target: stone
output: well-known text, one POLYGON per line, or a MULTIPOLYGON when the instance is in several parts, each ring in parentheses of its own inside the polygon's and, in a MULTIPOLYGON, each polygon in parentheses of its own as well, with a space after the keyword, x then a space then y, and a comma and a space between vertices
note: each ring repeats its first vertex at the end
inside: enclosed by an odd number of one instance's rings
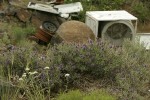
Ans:
MULTIPOLYGON (((55 41, 59 41, 58 39, 65 41, 65 42, 69 42, 82 43, 87 43, 89 39, 94 40, 95 40, 95 36, 91 29, 84 23, 83 22, 75 21, 69 21, 62 23, 56 32, 56 34, 55 38, 58 40, 55 41)), ((56 40, 54 39, 53 39, 51 40, 56 40)))
POLYGON ((8 0, 9 4, 17 7, 26 8, 26 7, 28 4, 30 0, 8 0))
POLYGON ((17 11, 17 14, 16 14, 19 19, 24 22, 29 22, 30 19, 32 15, 33 14, 26 9, 21 9, 17 11))
POLYGON ((18 8, 10 5, 8 5, 6 9, 5 7, 5 11, 4 9, 6 16, 14 16, 18 10, 18 8))

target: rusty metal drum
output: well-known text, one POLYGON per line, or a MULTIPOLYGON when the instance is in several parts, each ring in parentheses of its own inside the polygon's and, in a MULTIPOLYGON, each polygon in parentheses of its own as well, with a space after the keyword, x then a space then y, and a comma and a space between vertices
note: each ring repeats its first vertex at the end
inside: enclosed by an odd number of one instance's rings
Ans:
POLYGON ((49 21, 47 21, 43 22, 43 23, 40 27, 39 29, 38 27, 37 33, 35 35, 38 39, 46 43, 49 43, 51 39, 55 33, 57 29, 57 26, 53 23, 49 21))

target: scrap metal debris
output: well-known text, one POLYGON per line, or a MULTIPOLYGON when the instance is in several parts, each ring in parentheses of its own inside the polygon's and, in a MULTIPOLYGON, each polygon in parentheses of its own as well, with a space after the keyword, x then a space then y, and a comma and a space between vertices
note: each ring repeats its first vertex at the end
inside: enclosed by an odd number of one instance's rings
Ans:
POLYGON ((57 26, 53 23, 49 21, 47 21, 43 22, 43 23, 40 27, 35 35, 36 38, 39 39, 38 43, 42 43, 40 42, 47 44, 45 43, 49 43, 52 37, 55 33, 57 29, 57 26))
POLYGON ((82 4, 79 2, 71 3, 67 4, 63 4, 64 2, 64 0, 51 0, 51 2, 47 2, 50 0, 46 0, 46 2, 41 2, 36 0, 32 0, 32 2, 29 2, 29 0, 7 0, 9 1, 9 5, 6 11, 4 12, 7 17, 8 15, 8 18, 16 18, 21 22, 26 24, 27 23, 31 23, 37 27, 37 32, 33 35, 29 37, 29 39, 35 41, 39 44, 46 45, 52 41, 53 40, 57 41, 57 38, 58 38, 58 42, 62 38, 66 40, 62 40, 64 41, 71 42, 78 42, 82 43, 88 40, 89 39, 93 39, 95 38, 93 33, 89 27, 83 23, 78 21, 70 21, 66 23, 63 23, 69 20, 67 19, 72 15, 77 15, 78 17, 78 13, 83 10, 82 4), (58 35, 61 37, 59 38, 57 37, 56 39, 56 35, 58 35), (62 26, 60 25, 63 24, 62 26), (62 28, 65 27, 67 28, 62 28), (65 32, 66 29, 66 34, 65 32), (13 11, 12 9, 13 7, 13 11), (56 33, 57 30, 57 34, 56 33))
MULTIPOLYGON (((58 19, 60 15, 61 18, 67 18, 73 13, 77 13, 83 10, 81 3, 79 2, 67 4, 62 4, 58 5, 52 4, 52 2, 48 5, 49 4, 45 4, 29 2, 28 6, 27 7, 27 8, 36 10, 44 12, 54 14, 58 19)), ((57 25, 51 21, 44 21, 40 27, 37 31, 37 33, 35 35, 31 37, 32 39, 37 41, 40 44, 44 44, 44 45, 49 43, 53 37, 54 37, 55 33, 59 27, 57 27, 57 25)), ((79 39, 84 40, 84 36, 85 38, 86 36, 86 40, 88 40, 87 38, 89 38, 91 37, 87 35, 89 34, 84 34, 87 36, 78 35, 81 33, 79 32, 78 32, 74 34, 70 34, 70 33, 74 27, 74 24, 71 23, 70 25, 67 24, 70 28, 67 29, 71 31, 68 32, 68 34, 64 34, 69 37, 66 37, 72 39, 73 36, 76 40, 77 39, 76 36, 77 34, 78 38, 79 39), (71 38, 67 35, 69 34, 72 35, 71 38), (71 29, 71 25, 72 27, 71 29)), ((83 23, 75 22, 75 26, 81 25, 82 23, 81 28, 77 27, 75 31, 79 31, 81 29, 84 30, 85 29, 86 33, 90 33, 89 32, 93 34, 92 31, 87 29, 87 27, 84 27, 84 24, 83 23), (88 30, 88 32, 86 31, 86 30, 88 30)), ((69 40, 68 42, 70 42, 69 40)))
POLYGON ((26 23, 31 23, 38 27, 45 21, 49 21, 53 22, 58 26, 62 23, 68 19, 69 18, 67 17, 72 18, 69 16, 77 14, 75 15, 79 16, 78 15, 77 13, 83 10, 82 5, 80 2, 71 3, 67 4, 61 4, 64 3, 64 0, 52 0, 49 2, 47 2, 51 0, 33 0, 31 1, 33 2, 28 2, 31 0, 8 0, 8 3, 5 5, 1 4, 0 9, 0 17, 6 16, 1 20, 4 20, 8 22, 12 22, 13 21, 18 22, 20 21, 26 23), (27 6, 24 6, 25 5, 27 6))
POLYGON ((37 3, 29 2, 28 6, 26 7, 28 8, 37 10, 51 13, 60 15, 61 17, 68 18, 69 16, 69 14, 74 13, 75 13, 79 12, 83 10, 82 4, 79 2, 67 4, 55 5, 49 4, 51 5, 37 3))

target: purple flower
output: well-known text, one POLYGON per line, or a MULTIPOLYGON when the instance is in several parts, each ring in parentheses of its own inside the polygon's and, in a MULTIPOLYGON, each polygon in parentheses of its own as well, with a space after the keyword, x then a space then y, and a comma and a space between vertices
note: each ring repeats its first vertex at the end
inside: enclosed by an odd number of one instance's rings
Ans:
POLYGON ((88 48, 87 47, 87 45, 83 44, 82 47, 84 49, 88 48))
POLYGON ((88 41, 89 44, 93 44, 93 42, 90 38, 88 41))
POLYGON ((59 70, 63 69, 63 64, 61 64, 58 66, 59 70))

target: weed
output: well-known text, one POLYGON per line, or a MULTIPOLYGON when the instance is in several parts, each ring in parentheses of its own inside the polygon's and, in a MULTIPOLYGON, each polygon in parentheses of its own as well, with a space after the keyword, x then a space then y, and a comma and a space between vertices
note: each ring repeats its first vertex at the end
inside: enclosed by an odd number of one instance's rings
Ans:
POLYGON ((106 92, 107 91, 97 90, 92 91, 89 93, 85 93, 78 90, 74 90, 72 91, 67 92, 69 93, 60 94, 57 98, 57 100, 115 100, 117 99, 106 92))

